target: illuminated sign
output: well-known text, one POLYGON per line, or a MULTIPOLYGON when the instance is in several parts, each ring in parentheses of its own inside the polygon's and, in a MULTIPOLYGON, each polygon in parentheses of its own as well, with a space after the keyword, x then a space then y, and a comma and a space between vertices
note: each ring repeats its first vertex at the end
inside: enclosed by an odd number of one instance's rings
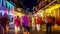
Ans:
POLYGON ((14 10, 14 5, 13 5, 9 2, 5 0, 0 0, 0 11, 2 9, 6 9, 6 7, 11 10, 14 10))
POLYGON ((7 4, 7 8, 11 10, 14 10, 14 6, 10 3, 7 1, 6 0, 7 4))
POLYGON ((0 6, 6 6, 6 0, 0 0, 0 6))

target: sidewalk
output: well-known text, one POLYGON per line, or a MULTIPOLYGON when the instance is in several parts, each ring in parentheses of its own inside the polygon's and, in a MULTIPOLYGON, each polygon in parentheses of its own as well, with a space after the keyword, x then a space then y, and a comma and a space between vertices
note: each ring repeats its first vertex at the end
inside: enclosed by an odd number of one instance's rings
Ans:
MULTIPOLYGON (((51 27, 52 29, 52 31, 60 31, 60 26, 59 26, 55 24, 55 25, 51 27)), ((41 31, 46 31, 46 26, 44 24, 41 29, 41 31)))
POLYGON ((58 32, 54 32, 48 33, 41 31, 40 32, 34 31, 35 32, 31 32, 31 34, 60 34, 59 30, 58 32))

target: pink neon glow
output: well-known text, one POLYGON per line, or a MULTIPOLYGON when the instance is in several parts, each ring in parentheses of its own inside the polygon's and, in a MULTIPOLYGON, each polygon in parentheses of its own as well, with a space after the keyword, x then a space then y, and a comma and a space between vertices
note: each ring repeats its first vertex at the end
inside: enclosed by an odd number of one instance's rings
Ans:
POLYGON ((3 12, 8 14, 8 10, 6 10, 3 12))

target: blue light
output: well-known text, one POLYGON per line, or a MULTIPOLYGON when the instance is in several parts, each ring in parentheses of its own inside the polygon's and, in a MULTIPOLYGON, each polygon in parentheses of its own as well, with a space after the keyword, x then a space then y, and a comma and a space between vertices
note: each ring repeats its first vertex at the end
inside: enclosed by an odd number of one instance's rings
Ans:
POLYGON ((14 6, 12 5, 11 4, 11 9, 14 10, 14 6))
POLYGON ((3 3, 3 4, 6 8, 6 0, 4 0, 3 3))
POLYGON ((14 4, 15 3, 9 2, 6 0, 0 0, 0 7, 6 7, 8 8, 6 9, 13 10, 14 10, 14 4), (2 5, 3 3, 3 6, 2 5))
POLYGON ((11 4, 10 3, 10 8, 12 11, 12 7, 13 8, 11 4))
POLYGON ((2 6, 2 0, 0 0, 0 6, 2 6))
POLYGON ((0 10, 0 14, 1 12, 3 17, 4 14, 4 10, 0 10))
POLYGON ((13 10, 14 10, 14 7, 11 3, 10 5, 10 9, 13 10))
POLYGON ((10 3, 7 1, 7 8, 11 10, 14 10, 14 6, 10 3))
POLYGON ((6 0, 7 7, 9 10, 9 4, 6 0))

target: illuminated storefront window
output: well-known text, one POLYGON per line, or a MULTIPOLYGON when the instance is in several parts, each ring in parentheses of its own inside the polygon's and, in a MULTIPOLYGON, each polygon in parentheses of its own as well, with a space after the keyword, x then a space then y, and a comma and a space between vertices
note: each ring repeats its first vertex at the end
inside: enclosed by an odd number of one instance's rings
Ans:
POLYGON ((46 16, 54 16, 55 18, 59 18, 60 16, 60 12, 59 7, 60 9, 60 4, 56 4, 52 5, 47 8, 43 10, 38 11, 39 13, 40 14, 46 16), (44 12, 43 13, 43 14, 40 13, 44 12))

